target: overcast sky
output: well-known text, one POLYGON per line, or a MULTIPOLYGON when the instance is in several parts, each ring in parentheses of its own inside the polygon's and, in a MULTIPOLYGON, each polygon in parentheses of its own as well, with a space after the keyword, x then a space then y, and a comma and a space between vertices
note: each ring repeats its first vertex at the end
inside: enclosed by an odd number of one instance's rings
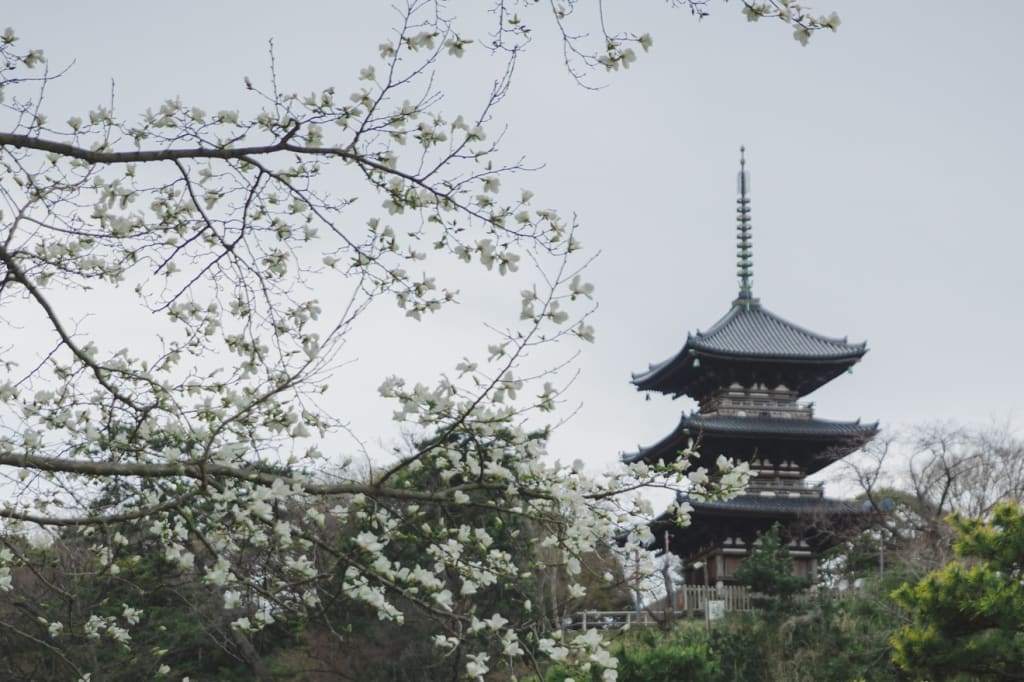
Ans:
MULTIPOLYGON (((546 167, 524 181, 548 204, 578 213, 585 247, 601 254, 588 275, 597 288, 597 344, 584 350, 570 400, 583 407, 552 441, 552 450, 563 459, 581 458, 598 468, 613 467, 620 452, 655 442, 672 430, 689 402, 656 396, 649 402, 629 384, 630 374, 675 354, 689 331, 711 327, 735 298, 735 182, 740 144, 746 145, 753 190, 754 292, 770 311, 823 334, 868 341, 870 352, 854 371, 811 395, 821 418, 880 420, 885 428, 938 420, 1024 422, 1019 360, 1024 336, 1020 159, 1024 154, 1023 2, 1008 0, 970 7, 958 1, 908 3, 820 0, 814 9, 841 14, 839 33, 818 35, 802 48, 778 22, 747 23, 737 3, 711 4, 712 15, 700 22, 660 1, 607 0, 607 21, 614 27, 653 34, 654 48, 628 71, 600 78, 598 92, 577 87, 561 67, 556 44, 541 32, 497 118, 510 126, 503 148, 546 167)), ((7 3, 2 21, 15 27, 26 46, 45 48, 52 65, 75 64, 49 100, 54 109, 79 114, 108 97, 113 78, 122 116, 175 96, 211 111, 246 104, 240 78, 267 73, 267 40, 273 37, 282 86, 300 92, 335 84, 347 92, 394 21, 385 3, 174 2, 163 5, 123 1, 96 3, 7 3)), ((399 310, 370 317, 352 346, 355 362, 344 379, 354 405, 393 367, 424 377, 450 367, 450 340, 480 326, 472 314, 488 294, 476 291, 459 315, 423 324, 420 339, 400 345, 387 332, 399 310)), ((353 419, 374 442, 386 444, 388 434, 374 434, 380 414, 353 407, 353 419)))

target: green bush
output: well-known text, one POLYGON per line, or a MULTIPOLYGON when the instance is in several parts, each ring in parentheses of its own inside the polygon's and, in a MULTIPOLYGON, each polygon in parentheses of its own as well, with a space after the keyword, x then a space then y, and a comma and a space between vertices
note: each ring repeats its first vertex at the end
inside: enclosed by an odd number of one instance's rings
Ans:
POLYGON ((882 595, 867 595, 863 597, 840 600, 824 596, 797 611, 764 611, 731 614, 712 631, 711 648, 723 672, 722 680, 750 682, 849 682, 863 678, 875 682, 902 682, 912 680, 891 663, 888 639, 898 626, 896 608, 882 595))
MULTIPOLYGON (((669 632, 653 628, 610 634, 613 639, 611 646, 618 660, 618 681, 623 682, 679 681, 696 682, 913 682, 921 679, 901 670, 892 662, 889 638, 900 628, 900 611, 888 597, 889 586, 871 584, 860 596, 842 599, 825 595, 806 601, 793 602, 790 608, 728 613, 724 620, 715 623, 709 637, 701 620, 680 621, 669 632)), ((546 671, 545 682, 563 682, 567 677, 582 682, 598 682, 601 675, 557 666, 546 671)))
POLYGON ((721 679, 718 662, 714 659, 706 641, 687 644, 679 642, 673 642, 659 646, 633 651, 624 649, 618 653, 619 667, 618 682, 648 682, 652 680, 685 680, 689 682, 716 682, 721 679))
MULTIPOLYGON (((618 661, 618 682, 646 682, 666 680, 678 680, 688 682, 718 682, 723 680, 708 644, 704 628, 692 622, 682 622, 669 632, 652 629, 642 629, 611 634, 612 641, 611 645, 618 661)), ((595 671, 584 673, 568 666, 557 665, 548 669, 544 678, 545 682, 563 682, 568 678, 581 682, 600 682, 602 673, 595 671)))

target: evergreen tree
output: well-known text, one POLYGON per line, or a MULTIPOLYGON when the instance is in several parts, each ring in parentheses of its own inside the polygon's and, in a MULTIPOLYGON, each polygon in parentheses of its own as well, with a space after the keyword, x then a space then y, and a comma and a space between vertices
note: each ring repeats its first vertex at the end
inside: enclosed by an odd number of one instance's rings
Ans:
POLYGON ((915 585, 905 584, 893 593, 894 599, 910 612, 912 622, 893 636, 894 660, 904 669, 933 680, 1024 680, 1024 527, 1024 509, 1015 504, 1005 503, 996 507, 990 518, 974 519, 954 515, 948 519, 958 537, 953 547, 959 559, 929 574, 915 585))
POLYGON ((755 545, 749 556, 737 570, 733 576, 737 581, 750 587, 753 592, 768 597, 773 601, 787 600, 809 586, 808 580, 793 573, 793 561, 788 550, 781 540, 779 526, 776 522, 771 529, 759 535, 759 544, 755 545))

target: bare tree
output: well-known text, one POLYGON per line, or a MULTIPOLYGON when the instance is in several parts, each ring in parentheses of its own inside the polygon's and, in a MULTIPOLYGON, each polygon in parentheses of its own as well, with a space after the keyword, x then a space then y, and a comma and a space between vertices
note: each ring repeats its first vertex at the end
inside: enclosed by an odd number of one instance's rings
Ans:
POLYGON ((856 487, 867 511, 874 513, 870 527, 880 551, 888 553, 890 561, 900 561, 924 571, 944 565, 951 559, 953 537, 945 519, 953 512, 976 518, 984 517, 1001 501, 1024 501, 1024 444, 1006 424, 972 428, 946 423, 920 425, 901 434, 889 434, 877 439, 856 456, 844 462, 844 479, 856 487))

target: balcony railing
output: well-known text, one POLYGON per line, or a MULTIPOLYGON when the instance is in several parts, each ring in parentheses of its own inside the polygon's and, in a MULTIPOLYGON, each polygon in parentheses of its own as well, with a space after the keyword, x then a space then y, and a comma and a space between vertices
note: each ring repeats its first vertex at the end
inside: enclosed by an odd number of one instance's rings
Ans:
POLYGON ((811 482, 801 479, 761 476, 755 476, 750 479, 747 490, 749 494, 758 494, 762 492, 774 492, 781 495, 787 495, 791 493, 796 493, 802 496, 815 496, 819 497, 823 494, 824 488, 823 482, 811 482))

